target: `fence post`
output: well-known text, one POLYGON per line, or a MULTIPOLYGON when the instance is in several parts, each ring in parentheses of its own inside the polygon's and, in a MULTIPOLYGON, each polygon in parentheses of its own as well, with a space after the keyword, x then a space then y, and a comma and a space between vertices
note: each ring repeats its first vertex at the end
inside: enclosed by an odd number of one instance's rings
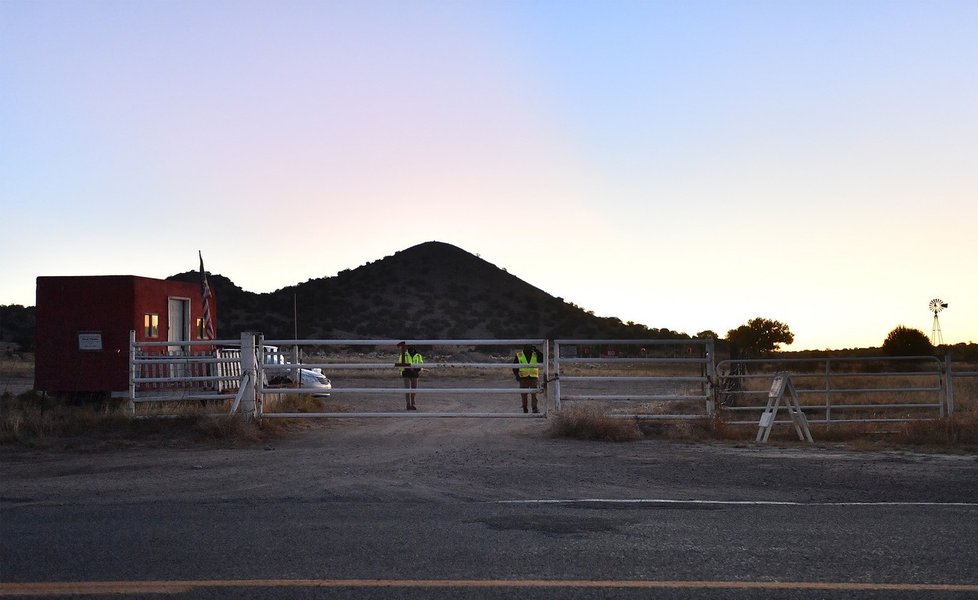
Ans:
POLYGON ((129 341, 129 366, 128 413, 130 418, 135 416, 135 389, 136 367, 135 361, 136 357, 136 343, 135 330, 130 330, 129 341))
POLYGON ((553 382, 554 386, 552 391, 553 401, 552 405, 555 411, 559 413, 561 409, 560 386, 560 345, 558 341, 554 339, 553 343, 554 349, 554 365, 553 382))
POLYGON ((550 359, 550 348, 551 340, 547 339, 543 339, 543 359, 544 371, 542 380, 543 382, 543 392, 544 402, 543 413, 548 415, 553 406, 550 400, 551 391, 550 389, 549 382, 551 378, 550 359))
POLYGON ((945 354, 945 361, 943 376, 945 381, 945 397, 947 408, 947 417, 953 417, 954 406, 953 391, 953 370, 950 354, 945 354))
MULTIPOLYGON (((297 387, 302 387, 303 385, 301 375, 301 369, 297 366, 296 368, 289 371, 290 377, 293 377, 293 380, 297 387)), ((300 358, 299 345, 297 344, 292 347, 292 363, 299 366, 301 362, 300 358)))
POLYGON ((825 391, 825 420, 827 427, 831 422, 831 415, 833 398, 832 391, 832 383, 831 358, 826 358, 825 367, 824 385, 825 391))
POLYGON ((705 350, 706 368, 705 395, 707 398, 706 411, 708 417, 713 417, 716 409, 713 386, 716 374, 715 347, 715 342, 714 338, 710 337, 706 340, 705 350))
POLYGON ((241 407, 242 414, 249 415, 249 418, 254 418, 256 405, 255 396, 255 386, 257 374, 256 364, 255 341, 255 337, 253 332, 245 332, 241 334, 241 351, 240 355, 242 376, 247 375, 247 377, 243 377, 245 388, 242 398, 241 407))

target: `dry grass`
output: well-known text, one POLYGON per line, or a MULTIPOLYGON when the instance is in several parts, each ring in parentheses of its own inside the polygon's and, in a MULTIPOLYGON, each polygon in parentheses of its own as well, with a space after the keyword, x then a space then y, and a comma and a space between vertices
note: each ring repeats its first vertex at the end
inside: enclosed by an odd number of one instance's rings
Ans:
POLYGON ((16 376, 33 378, 34 370, 34 362, 32 356, 28 355, 27 357, 0 356, 0 375, 13 377, 16 376))
POLYGON ((642 363, 628 364, 616 364, 602 363, 600 364, 579 364, 563 365, 561 369, 561 376, 617 376, 624 377, 655 376, 664 377, 697 376, 701 375, 701 364, 646 364, 642 363))
MULTIPOLYGON (((956 413, 953 417, 917 421, 882 423, 862 423, 812 424, 811 431, 816 443, 849 443, 864 450, 874 450, 886 448, 910 448, 943 451, 971 451, 978 450, 978 416, 974 413, 956 413)), ((788 434, 794 435, 793 429, 786 425, 780 431, 777 439, 787 439, 788 434)))
MULTIPOLYGON (((940 385, 938 374, 911 376, 900 374, 882 376, 872 375, 833 375, 832 386, 837 389, 829 396, 822 393, 804 393, 804 389, 821 389, 825 384, 824 376, 792 375, 792 381, 799 392, 799 400, 802 405, 814 409, 806 412, 812 425, 812 430, 817 439, 852 440, 862 435, 876 440, 885 434, 889 439, 897 439, 895 432, 902 426, 896 420, 921 420, 925 423, 940 417, 939 394, 935 389, 940 385), (842 421, 826 426, 817 423, 824 420, 829 399, 832 421, 842 421), (856 423, 847 421, 876 419, 892 421, 879 423, 856 423), (881 387, 888 391, 857 391, 843 392, 838 389, 863 390, 881 387), (915 390, 891 391, 900 388, 932 388, 928 390, 915 390)), ((956 377, 954 392, 956 416, 975 411, 977 381, 956 377)), ((770 386, 770 379, 746 379, 744 388, 764 393, 748 396, 735 398, 737 407, 763 407, 767 401, 766 391, 770 386)), ((740 420, 746 415, 756 413, 741 413, 740 420)))
MULTIPOLYGON (((911 391, 911 388, 934 388, 939 386, 939 374, 934 374, 912 376, 902 375, 879 376, 871 375, 833 374, 830 390, 833 404, 885 404, 918 403, 924 400, 931 401, 937 393, 933 391, 911 391), (906 388, 905 392, 880 391, 851 391, 847 392, 839 390, 863 390, 884 389, 891 390, 895 388, 906 388)), ((799 395, 801 405, 821 406, 826 403, 825 384, 825 377, 817 375, 791 374, 791 380, 799 395)), ((774 375, 768 377, 752 377, 742 381, 743 390, 764 393, 738 399, 738 405, 743 406, 753 404, 764 405, 767 400, 766 392, 770 389, 774 375)))
MULTIPOLYGON (((857 449, 872 450, 903 448, 913 448, 919 450, 970 452, 978 450, 978 414, 971 412, 960 412, 949 418, 901 422, 864 422, 826 423, 810 422, 810 431, 816 444, 844 444, 857 449)), ((756 438, 757 426, 738 426, 727 424, 724 417, 718 416, 706 425, 691 430, 699 435, 681 436, 685 439, 709 439, 751 442, 756 438)), ((776 424, 768 440, 775 443, 801 443, 791 423, 776 424)), ((651 428, 642 427, 646 435, 662 433, 651 428)))
POLYGON ((98 431, 116 427, 128 420, 123 413, 103 407, 55 407, 36 394, 29 392, 16 397, 5 393, 0 400, 0 442, 15 442, 40 441, 47 438, 75 436, 87 432, 98 431))
POLYGON ((32 392, 13 397, 10 393, 0 397, 0 444, 35 448, 58 447, 85 449, 125 447, 141 444, 156 444, 171 445, 220 442, 233 445, 255 443, 275 432, 240 417, 208 414, 198 403, 187 403, 178 407, 162 407, 146 412, 157 418, 130 419, 124 403, 92 403, 76 405, 46 399, 32 392))
POLYGON ((917 446, 926 445, 934 445, 942 447, 957 447, 966 446, 978 448, 978 414, 972 412, 968 413, 957 413, 951 418, 946 418, 933 421, 922 421, 906 423, 896 437, 898 443, 917 446))
POLYGON ((335 413, 352 412, 352 408, 348 405, 338 403, 330 397, 317 397, 310 395, 280 394, 268 394, 264 400, 263 411, 273 413, 322 413, 326 412, 335 413))
POLYGON ((573 407, 556 413, 548 431, 554 437, 563 437, 576 439, 621 442, 638 440, 643 436, 636 420, 632 419, 612 417, 593 407, 573 407))
MULTIPOLYGON (((939 450, 968 451, 978 448, 978 378, 956 377, 954 381, 954 417, 939 418, 937 407, 919 408, 893 406, 888 408, 844 409, 840 404, 893 405, 936 402, 936 392, 891 392, 833 393, 833 419, 859 418, 916 419, 911 421, 818 423, 813 416, 824 417, 824 412, 809 414, 811 430, 816 443, 843 443, 867 450, 900 447, 925 448, 939 450)), ((902 374, 883 376, 833 374, 833 386, 856 389, 873 388, 928 387, 937 386, 937 375, 913 376, 902 374)), ((824 386, 824 377, 816 375, 791 375, 796 388, 824 386)), ((771 441, 798 441, 794 429, 789 424, 777 425, 771 435, 771 441)), ((756 426, 727 426, 732 433, 731 439, 752 440, 756 434, 756 426)), ((809 406, 824 406, 824 396, 817 394, 800 394, 801 404, 809 406)), ((770 384, 770 379, 749 379, 746 388, 764 391, 770 384)), ((755 405, 762 406, 768 399, 761 395, 739 401, 738 406, 755 405)), ((956 370, 965 370, 965 366, 955 366, 956 370)))
POLYGON ((258 423, 244 419, 237 415, 212 415, 197 418, 193 420, 192 430, 200 440, 220 440, 234 442, 256 443, 263 440, 267 437, 258 423))
MULTIPOLYGON (((955 412, 978 413, 978 377, 970 377, 968 378, 956 378, 954 382, 953 392, 955 408, 955 412)), ((976 371, 978 371, 978 367, 971 367, 976 371)))

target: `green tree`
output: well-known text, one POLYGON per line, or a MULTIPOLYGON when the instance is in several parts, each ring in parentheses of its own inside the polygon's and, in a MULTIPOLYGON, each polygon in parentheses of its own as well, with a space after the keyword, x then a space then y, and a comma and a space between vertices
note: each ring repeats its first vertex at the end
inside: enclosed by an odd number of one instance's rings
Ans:
POLYGON ((775 320, 758 317, 735 329, 728 331, 726 339, 740 352, 740 358, 746 358, 763 356, 779 350, 782 343, 789 345, 793 342, 794 336, 787 325, 775 320))
POLYGON ((920 330, 899 325, 887 335, 882 345, 882 352, 888 356, 920 356, 932 354, 934 349, 928 337, 920 330))

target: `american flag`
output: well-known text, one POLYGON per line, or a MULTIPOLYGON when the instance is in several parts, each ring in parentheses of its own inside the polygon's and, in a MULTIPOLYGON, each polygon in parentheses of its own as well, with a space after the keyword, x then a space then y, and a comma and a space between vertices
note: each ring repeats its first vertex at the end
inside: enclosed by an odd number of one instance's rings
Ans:
POLYGON ((204 335, 206 339, 216 339, 216 329, 214 321, 212 317, 210 306, 210 299, 212 295, 207 279, 201 253, 199 250, 200 264, 201 288, 201 292, 203 304, 203 325, 204 335))

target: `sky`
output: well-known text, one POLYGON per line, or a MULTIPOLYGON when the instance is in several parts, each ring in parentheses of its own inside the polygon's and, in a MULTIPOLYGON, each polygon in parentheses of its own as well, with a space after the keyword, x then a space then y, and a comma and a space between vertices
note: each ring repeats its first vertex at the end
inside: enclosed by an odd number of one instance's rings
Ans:
POLYGON ((160 278, 198 268, 198 250, 208 271, 224 275, 246 290, 261 293, 352 269, 428 240, 455 244, 545 291, 599 315, 687 333, 713 330, 721 335, 757 316, 782 321, 796 337, 787 350, 875 347, 899 324, 932 334, 931 299, 949 303, 939 318, 944 343, 978 342, 978 4, 973 0, 641 0, 266 0, 0 0, 0 304, 35 305, 35 277, 62 275, 131 275, 160 278))

